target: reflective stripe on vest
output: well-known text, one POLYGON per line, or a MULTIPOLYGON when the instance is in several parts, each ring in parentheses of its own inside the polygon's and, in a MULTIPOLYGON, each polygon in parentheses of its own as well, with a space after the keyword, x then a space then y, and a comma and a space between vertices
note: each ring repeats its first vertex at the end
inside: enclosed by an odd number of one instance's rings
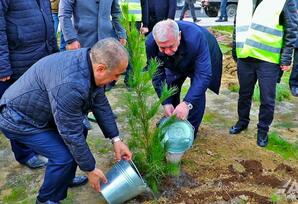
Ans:
POLYGON ((236 47, 237 57, 240 58, 252 57, 276 64, 280 64, 280 56, 281 50, 283 43, 283 26, 279 24, 279 18, 283 8, 286 0, 263 0, 257 7, 253 14, 253 0, 239 0, 238 2, 236 22, 236 47))
POLYGON ((121 8, 123 4, 127 4, 128 6, 128 10, 129 14, 128 15, 129 21, 132 21, 133 17, 135 21, 142 21, 142 11, 140 0, 123 0, 120 2, 121 8))

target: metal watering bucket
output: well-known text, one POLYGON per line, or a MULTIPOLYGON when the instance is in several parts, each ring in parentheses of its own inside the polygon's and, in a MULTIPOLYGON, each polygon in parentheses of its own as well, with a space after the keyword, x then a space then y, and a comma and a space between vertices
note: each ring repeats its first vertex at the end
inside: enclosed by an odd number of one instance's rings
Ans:
POLYGON ((146 191, 147 185, 142 178, 136 167, 132 161, 121 160, 115 164, 109 171, 106 175, 108 182, 107 184, 101 183, 101 193, 105 199, 109 204, 119 204, 131 199, 136 196, 146 191))

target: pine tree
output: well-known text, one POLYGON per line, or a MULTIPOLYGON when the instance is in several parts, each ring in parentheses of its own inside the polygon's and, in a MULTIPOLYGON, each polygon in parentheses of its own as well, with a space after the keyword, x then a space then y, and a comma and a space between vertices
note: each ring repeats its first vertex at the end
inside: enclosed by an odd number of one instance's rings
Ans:
POLYGON ((164 100, 175 93, 175 88, 168 88, 165 84, 163 87, 160 99, 152 100, 153 96, 156 96, 151 82, 154 75, 160 65, 159 61, 155 59, 151 60, 148 66, 144 69, 146 65, 145 41, 144 36, 140 34, 135 25, 133 17, 131 22, 128 16, 128 5, 124 4, 122 7, 122 11, 123 17, 121 21, 127 33, 127 46, 130 56, 130 65, 133 67, 129 77, 129 83, 131 91, 125 94, 125 105, 127 106, 128 114, 128 121, 131 137, 127 143, 134 154, 134 161, 136 165, 153 191, 154 192, 158 192, 158 187, 163 178, 177 170, 178 166, 174 164, 167 163, 165 157, 167 148, 162 145, 161 140, 163 139, 164 133, 162 129, 172 123, 174 119, 171 119, 164 124, 162 128, 154 128, 153 120, 159 110, 160 106, 164 100))

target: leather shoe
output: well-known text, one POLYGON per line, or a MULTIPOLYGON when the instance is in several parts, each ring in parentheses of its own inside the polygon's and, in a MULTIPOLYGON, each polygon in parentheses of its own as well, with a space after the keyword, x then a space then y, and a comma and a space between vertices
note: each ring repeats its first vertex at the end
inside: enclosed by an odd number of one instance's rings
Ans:
POLYGON ((36 200, 36 204, 60 204, 60 202, 47 201, 43 202, 42 202, 37 199, 36 200))
POLYGON ((32 157, 24 164, 28 167, 32 169, 42 168, 42 167, 46 166, 47 162, 43 160, 42 160, 35 155, 35 156, 32 157))
POLYGON ((69 185, 69 187, 76 187, 84 185, 88 182, 88 178, 85 176, 78 176, 74 177, 72 181, 69 185))
POLYGON ((298 86, 292 86, 291 88, 291 92, 293 96, 298 97, 298 86))
POLYGON ((229 131, 230 134, 238 134, 242 132, 243 130, 247 129, 247 124, 246 126, 242 125, 241 125, 235 124, 237 125, 232 126, 229 131))
POLYGON ((267 132, 262 132, 258 131, 257 136, 257 145, 261 147, 266 147, 268 144, 268 136, 267 132))

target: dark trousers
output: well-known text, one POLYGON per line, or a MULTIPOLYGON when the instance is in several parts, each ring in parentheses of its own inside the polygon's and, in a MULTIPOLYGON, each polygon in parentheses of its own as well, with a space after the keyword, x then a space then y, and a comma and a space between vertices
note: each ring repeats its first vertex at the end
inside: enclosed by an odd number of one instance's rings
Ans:
MULTIPOLYGON (((31 148, 29 148, 25 145, 13 139, 10 140, 12 150, 14 154, 15 158, 18 162, 23 164, 25 163, 36 154, 31 148)), ((0 82, 0 98, 1 98, 5 91, 13 82, 14 81, 8 80, 10 81, 0 82)))
POLYGON ((291 73, 290 77, 289 82, 290 87, 294 86, 298 86, 298 48, 295 48, 294 57, 293 67, 291 73))
POLYGON ((185 2, 181 12, 180 19, 182 20, 184 17, 185 12, 189 9, 191 13, 192 17, 194 21, 197 20, 195 12, 194 1, 192 0, 185 0, 185 2))
POLYGON ((278 78, 280 71, 279 65, 259 60, 252 58, 247 58, 243 59, 238 59, 237 63, 238 73, 238 78, 240 86, 238 104, 238 118, 239 116, 238 125, 248 125, 250 120, 249 116, 251 107, 252 97, 254 90, 257 80, 260 88, 260 101, 258 129, 259 131, 268 132, 270 126, 273 120, 274 115, 276 86, 278 78))
MULTIPOLYGON (((195 132, 194 136, 196 137, 198 131, 199 125, 200 125, 204 114, 205 108, 206 99, 205 94, 203 94, 194 101, 192 101, 193 109, 190 110, 187 121, 188 120, 191 123, 194 128, 195 132)), ((171 86, 175 86, 177 87, 177 91, 176 94, 171 97, 173 100, 172 99, 172 104, 175 108, 180 102, 180 96, 181 88, 183 84, 187 77, 188 76, 179 76, 170 74, 172 75, 167 74, 167 83, 171 86)), ((192 82, 192 77, 191 79, 191 84, 192 82)))
MULTIPOLYGON (((77 166, 72 155, 59 134, 58 131, 46 131, 41 133, 29 135, 25 135, 12 133, 5 130, 2 130, 4 134, 8 139, 12 140, 12 139, 24 144, 32 149, 39 154, 44 156, 48 158, 48 163, 46 167, 44 179, 43 183, 39 191, 38 200, 44 202, 50 200, 50 201, 59 202, 67 197, 67 193, 68 185, 72 180, 74 178, 77 166)), ((87 131, 85 129, 85 135, 87 135, 87 131)))

